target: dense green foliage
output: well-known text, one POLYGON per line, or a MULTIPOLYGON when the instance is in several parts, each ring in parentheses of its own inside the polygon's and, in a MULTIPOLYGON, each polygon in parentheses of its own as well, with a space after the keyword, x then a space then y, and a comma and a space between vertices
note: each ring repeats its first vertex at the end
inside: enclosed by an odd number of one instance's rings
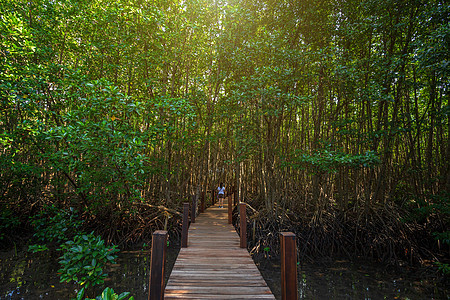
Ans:
POLYGON ((114 253, 120 251, 114 246, 110 247, 106 246, 104 241, 100 237, 90 233, 91 234, 76 235, 73 240, 68 241, 61 245, 61 250, 64 254, 60 259, 60 263, 63 267, 59 270, 60 274, 61 282, 69 282, 73 281, 81 285, 85 285, 87 287, 99 284, 103 284, 107 274, 102 273, 106 263, 114 263, 114 261, 117 257, 114 253))
POLYGON ((70 210, 59 209, 54 206, 47 206, 38 214, 32 217, 31 223, 35 230, 34 236, 40 243, 48 243, 52 242, 61 243, 67 241, 71 236, 75 235, 82 224, 82 221, 77 220, 77 216, 72 207, 70 210))
MULTIPOLYGON (((416 245, 445 253, 449 244, 438 242, 448 233, 450 177, 450 124, 449 85, 450 5, 444 1, 308 0, 205 1, 81 0, 49 1, 4 0, 0 10, 0 163, 1 229, 23 224, 46 204, 75 208, 110 241, 129 241, 162 227, 167 214, 157 212, 161 207, 178 208, 181 201, 199 188, 214 188, 220 180, 234 187, 242 200, 257 197, 263 210, 278 215, 283 208, 319 225, 325 211, 339 216, 338 221, 352 219, 358 228, 371 220, 395 217, 395 224, 408 232, 424 234, 416 245), (115 224, 105 228, 101 224, 115 224)), ((413 250, 411 242, 408 251, 419 262, 429 252, 413 250)), ((375 257, 383 250, 370 251, 365 255, 375 257)), ((405 253, 404 242, 394 252, 405 253)))
POLYGON ((134 297, 130 296, 130 292, 124 292, 119 295, 118 294, 114 292, 114 290, 108 287, 102 292, 102 294, 101 295, 96 297, 95 299, 85 298, 84 299, 85 290, 84 288, 82 289, 78 292, 76 300, 134 300, 134 297))
POLYGON ((114 245, 110 246, 106 245, 104 240, 92 232, 86 235, 81 228, 84 222, 80 220, 75 210, 71 207, 69 210, 59 209, 53 205, 51 206, 45 206, 41 212, 32 217, 31 223, 35 230, 34 239, 40 243, 29 246, 29 251, 34 253, 57 248, 62 253, 58 260, 61 267, 58 271, 60 282, 73 282, 80 286, 83 286, 83 290, 95 285, 103 284, 107 274, 103 273, 107 263, 113 264, 117 257, 116 253, 120 250, 114 245))

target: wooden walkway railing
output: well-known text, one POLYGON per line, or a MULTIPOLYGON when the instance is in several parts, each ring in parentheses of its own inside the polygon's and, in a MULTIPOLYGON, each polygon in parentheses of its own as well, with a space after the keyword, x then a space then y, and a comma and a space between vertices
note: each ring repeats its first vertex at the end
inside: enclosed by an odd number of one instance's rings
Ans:
MULTIPOLYGON (((195 223, 191 223, 187 235, 182 238, 182 246, 164 291, 162 280, 163 274, 158 275, 157 272, 164 273, 163 265, 161 271, 161 258, 166 254, 158 254, 161 248, 165 247, 166 239, 159 237, 167 232, 155 232, 152 245, 152 255, 149 299, 275 299, 249 254, 241 239, 230 222, 228 206, 232 202, 230 197, 228 203, 224 202, 225 208, 219 208, 215 204, 195 218, 195 223), (158 269, 154 274, 153 268, 158 269), (154 243, 158 242, 160 246, 154 243)), ((289 292, 283 292, 282 299, 297 299, 295 239, 295 234, 291 241, 285 242, 286 234, 281 234, 282 248, 287 246, 292 253, 292 244, 294 249, 294 254, 290 253, 290 269, 294 268, 295 277, 290 279, 283 275, 282 288, 289 292)), ((240 207, 241 216, 245 210, 245 205, 240 207)), ((282 269, 285 264, 282 256, 282 269)), ((185 216, 187 214, 185 204, 185 216)))

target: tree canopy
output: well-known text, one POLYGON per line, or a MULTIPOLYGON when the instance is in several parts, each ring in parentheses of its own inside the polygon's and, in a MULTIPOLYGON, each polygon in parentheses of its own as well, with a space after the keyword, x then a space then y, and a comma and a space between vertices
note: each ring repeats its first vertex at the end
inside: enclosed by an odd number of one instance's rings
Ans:
MULTIPOLYGON (((282 209, 312 219, 327 212, 369 214, 381 207, 400 209, 405 220, 432 224, 428 229, 439 234, 448 233, 448 197, 450 189, 450 109, 449 100, 450 6, 446 1, 308 0, 303 1, 283 0, 182 0, 61 0, 3 0, 0 10, 0 167, 1 219, 3 228, 11 228, 11 214, 22 222, 38 208, 50 203, 79 209, 98 220, 142 217, 140 204, 176 208, 189 193, 215 188, 221 180, 235 190, 241 200, 258 198, 263 209, 275 215, 282 209)), ((163 221, 154 221, 154 227, 162 226, 163 221)))

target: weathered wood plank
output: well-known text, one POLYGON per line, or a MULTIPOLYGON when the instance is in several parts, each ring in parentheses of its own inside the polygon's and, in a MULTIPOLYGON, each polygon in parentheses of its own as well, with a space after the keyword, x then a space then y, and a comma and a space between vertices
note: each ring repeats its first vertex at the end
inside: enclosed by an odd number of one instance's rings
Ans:
POLYGON ((165 297, 166 300, 175 299, 224 299, 222 300, 231 299, 275 299, 273 295, 256 295, 258 296, 252 295, 225 295, 207 294, 209 295, 201 294, 173 294, 166 296, 165 297))
POLYGON ((188 247, 181 249, 165 289, 165 299, 275 299, 248 252, 245 248, 240 248, 240 239, 233 227, 228 222, 227 207, 220 209, 214 206, 197 217, 195 224, 191 224, 189 231, 188 247))

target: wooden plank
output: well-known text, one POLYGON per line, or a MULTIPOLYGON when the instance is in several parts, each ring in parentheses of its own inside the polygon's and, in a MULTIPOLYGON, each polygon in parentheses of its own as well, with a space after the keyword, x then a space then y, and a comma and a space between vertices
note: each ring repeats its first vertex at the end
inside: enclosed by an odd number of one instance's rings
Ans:
POLYGON ((190 223, 188 248, 181 248, 165 289, 165 299, 275 299, 249 254, 246 248, 240 248, 240 239, 232 225, 228 223, 228 217, 227 202, 224 207, 220 209, 216 206, 212 206, 206 211, 198 216, 195 223, 190 223))
POLYGON ((201 294, 172 294, 174 295, 165 296, 165 300, 176 299, 224 299, 222 300, 231 299, 275 299, 273 295, 256 295, 258 296, 252 295, 223 295, 207 294, 209 295, 201 294))
POLYGON ((189 286, 180 286, 173 289, 166 289, 166 295, 171 294, 187 294, 191 293, 200 294, 206 294, 235 295, 259 295, 270 294, 270 290, 267 292, 267 287, 263 286, 239 287, 219 287, 213 286, 209 287, 189 286))

